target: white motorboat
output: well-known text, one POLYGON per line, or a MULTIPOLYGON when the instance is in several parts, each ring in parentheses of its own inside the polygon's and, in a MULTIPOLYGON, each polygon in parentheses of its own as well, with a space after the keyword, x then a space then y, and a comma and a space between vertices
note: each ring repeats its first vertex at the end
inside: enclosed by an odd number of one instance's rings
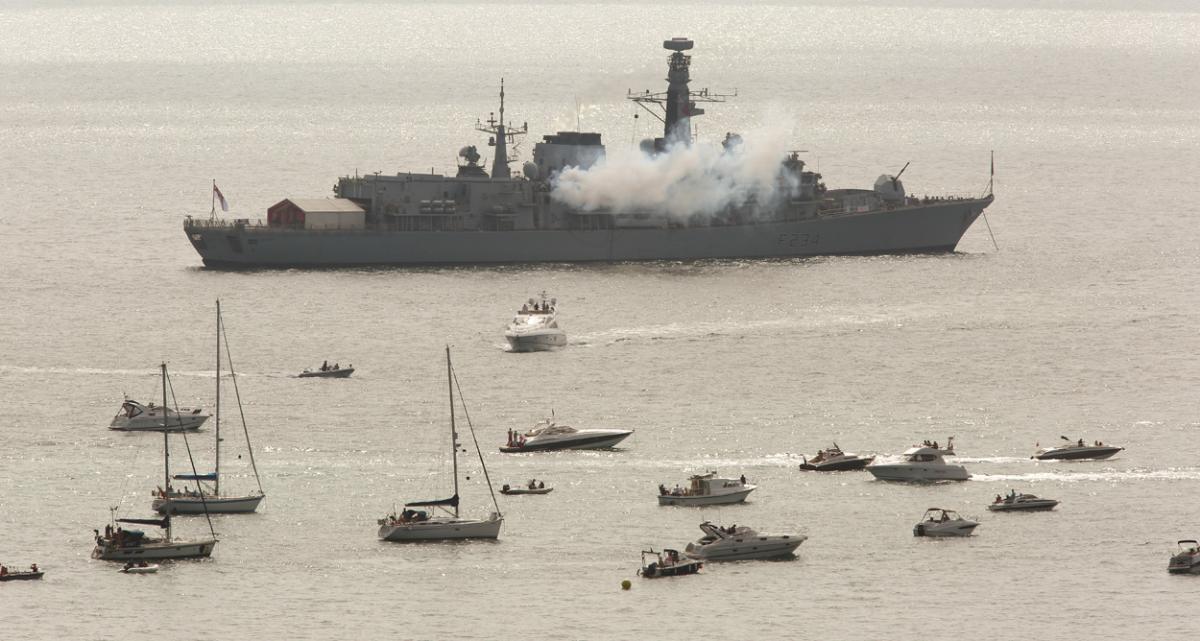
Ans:
POLYGON ((525 352, 546 351, 566 346, 567 342, 566 333, 558 326, 556 299, 547 300, 543 291, 541 303, 532 298, 519 310, 505 331, 505 337, 509 344, 511 352, 525 352))
MULTIPOLYGON (((406 502, 402 512, 390 514, 379 520, 378 537, 383 540, 396 542, 435 541, 458 539, 497 539, 503 520, 493 491, 492 499, 495 510, 487 519, 473 519, 461 517, 459 511, 459 487, 457 454, 460 447, 456 428, 454 406, 454 394, 456 383, 451 365, 449 346, 446 351, 448 383, 450 388, 450 429, 454 484, 454 495, 445 499, 406 502)), ((468 424, 485 478, 488 478, 486 464, 477 446, 473 428, 468 415, 468 424)), ((487 484, 491 492, 490 479, 487 484)))
POLYGON ((811 459, 805 457, 803 463, 798 467, 802 470, 811 471, 844 471, 861 470, 874 461, 874 456, 863 456, 842 451, 835 442, 832 448, 821 450, 811 459))
POLYGON ((150 403, 146 406, 126 396, 119 412, 110 423, 109 429, 121 431, 182 431, 199 429, 210 416, 200 409, 181 408, 177 411, 150 403))
POLYGON ((134 563, 136 562, 127 562, 120 572, 128 574, 149 574, 156 573, 159 569, 159 565, 155 564, 150 564, 143 561, 134 563))
POLYGON ((1076 443, 1064 436, 1060 436, 1067 444, 1057 447, 1040 448, 1031 458, 1042 460, 1097 460, 1110 458, 1125 448, 1107 445, 1097 441, 1090 445, 1084 443, 1080 438, 1076 443))
POLYGON ((215 432, 214 449, 215 455, 214 472, 205 474, 174 474, 174 480, 197 482, 197 490, 190 490, 175 487, 168 482, 165 488, 159 487, 153 493, 152 509, 162 514, 195 515, 209 513, 253 513, 265 497, 259 476, 240 399, 240 393, 236 394, 249 459, 259 491, 246 494, 223 494, 221 486, 221 402, 222 346, 223 342, 231 379, 236 390, 236 378, 229 350, 218 299, 217 304, 217 327, 215 432))
POLYGON ((929 508, 923 516, 921 521, 913 527, 913 536, 941 537, 958 536, 970 536, 979 523, 962 517, 954 511, 940 508, 929 508))
POLYGON ((1022 493, 1018 494, 1013 490, 1007 495, 1003 496, 997 495, 992 503, 986 507, 991 511, 1026 511, 1051 510, 1059 504, 1057 500, 1038 497, 1034 495, 1022 493))
POLYGON ((735 478, 717 477, 715 470, 704 474, 690 476, 687 488, 676 485, 672 490, 660 483, 658 499, 659 505, 699 506, 742 503, 757 486, 746 482, 745 477, 735 478))
POLYGON ((790 556, 808 537, 800 534, 784 534, 776 535, 760 533, 748 527, 734 525, 727 528, 706 521, 698 526, 706 534, 702 538, 687 545, 684 552, 689 557, 706 561, 728 561, 776 558, 790 556))
POLYGON ((1170 557, 1168 568, 1168 572, 1172 574, 1200 574, 1200 542, 1193 540, 1178 540, 1179 551, 1170 557))
POLYGON ((514 430, 509 431, 507 445, 499 447, 501 452, 512 453, 574 449, 605 449, 613 447, 632 434, 634 430, 593 428, 578 429, 567 425, 558 424, 552 419, 545 419, 524 433, 514 430))
POLYGON ((923 482, 946 481, 963 481, 969 479, 970 475, 963 466, 947 464, 944 459, 942 451, 931 447, 913 447, 904 452, 902 461, 886 463, 876 462, 865 468, 878 479, 888 481, 923 482))
MULTIPOLYGON (((116 508, 110 508, 110 524, 106 525, 104 535, 94 529, 96 545, 92 553, 92 558, 114 561, 141 561, 203 557, 210 556, 217 542, 210 520, 209 525, 210 537, 197 539, 173 539, 170 514, 158 519, 116 518, 116 508), (166 532, 162 537, 151 537, 141 530, 125 530, 120 524, 150 525, 161 528, 166 532)), ((170 484, 170 430, 163 430, 163 462, 164 484, 170 484)), ((163 406, 167 406, 167 368, 164 362, 160 367, 162 382, 163 406)))

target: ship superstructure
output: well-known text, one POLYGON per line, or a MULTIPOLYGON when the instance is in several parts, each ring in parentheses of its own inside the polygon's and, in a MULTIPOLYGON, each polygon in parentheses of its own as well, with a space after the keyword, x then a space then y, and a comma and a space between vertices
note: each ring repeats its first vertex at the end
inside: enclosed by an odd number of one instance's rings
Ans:
MULTIPOLYGON (((917 199, 907 195, 898 176, 882 175, 872 189, 829 189, 795 152, 782 156, 769 199, 750 197, 728 202, 694 214, 645 205, 621 207, 573 203, 556 192, 561 172, 586 172, 602 166, 607 157, 599 132, 562 131, 542 136, 519 175, 512 175, 509 145, 529 130, 505 121, 504 89, 501 83, 499 115, 475 126, 489 135, 494 157, 489 175, 475 146, 462 147, 456 176, 409 172, 344 176, 334 186, 334 199, 285 199, 269 208, 266 223, 187 218, 184 231, 208 267, 254 267, 455 264, 707 259, 952 251, 968 228, 992 201, 991 193, 978 198, 917 199)), ((674 38, 663 43, 670 52, 666 93, 630 93, 629 99, 656 114, 664 123, 663 137, 642 142, 647 155, 671 153, 672 146, 692 144, 691 119, 704 113, 697 102, 721 102, 730 95, 690 90, 690 39, 674 38)), ((725 137, 724 150, 734 154, 741 138, 732 132, 725 137)))

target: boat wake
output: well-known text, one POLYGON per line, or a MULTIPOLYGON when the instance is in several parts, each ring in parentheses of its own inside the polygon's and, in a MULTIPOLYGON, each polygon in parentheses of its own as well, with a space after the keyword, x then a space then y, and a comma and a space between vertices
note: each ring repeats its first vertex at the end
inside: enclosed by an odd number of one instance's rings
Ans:
POLYGON ((630 342, 661 341, 690 341, 703 340, 715 337, 750 337, 794 332, 798 330, 821 331, 835 331, 841 328, 860 328, 864 326, 894 324, 900 321, 894 315, 850 315, 825 318, 803 317, 788 317, 775 319, 712 321, 693 323, 676 323, 638 327, 617 328, 584 334, 573 334, 570 340, 571 345, 613 345, 630 342))
POLYGON ((1090 472, 1033 472, 1021 474, 988 474, 974 473, 971 480, 987 482, 1006 482, 1011 481, 1034 482, 1040 481, 1053 482, 1137 481, 1142 480, 1161 480, 1165 481, 1188 480, 1200 480, 1200 468, 1170 468, 1163 470, 1147 470, 1143 469, 1125 470, 1106 470, 1090 472))

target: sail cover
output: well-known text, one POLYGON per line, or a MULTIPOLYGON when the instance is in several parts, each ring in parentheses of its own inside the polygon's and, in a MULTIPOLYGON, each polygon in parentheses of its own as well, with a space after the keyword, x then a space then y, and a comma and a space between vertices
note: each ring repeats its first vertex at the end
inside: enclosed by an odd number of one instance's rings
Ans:
POLYGON ((447 499, 420 501, 409 501, 405 503, 405 506, 413 507, 418 506, 437 506, 446 505, 456 507, 459 505, 459 497, 457 494, 447 499))
POLYGON ((124 523, 148 525, 156 526, 161 528, 165 528, 169 526, 169 517, 161 519, 148 519, 120 518, 116 520, 119 522, 124 523))
POLYGON ((179 480, 204 481, 211 481, 215 482, 217 479, 217 475, 214 471, 213 473, 201 474, 177 474, 173 476, 174 479, 179 480))

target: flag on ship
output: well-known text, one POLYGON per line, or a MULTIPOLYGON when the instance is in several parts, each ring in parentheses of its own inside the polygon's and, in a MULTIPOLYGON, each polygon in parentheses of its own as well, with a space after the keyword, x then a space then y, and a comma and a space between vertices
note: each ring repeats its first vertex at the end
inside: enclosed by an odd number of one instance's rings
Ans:
POLYGON ((215 200, 220 202, 221 211, 228 212, 228 204, 226 199, 215 183, 214 180, 212 190, 213 188, 213 195, 215 200))

